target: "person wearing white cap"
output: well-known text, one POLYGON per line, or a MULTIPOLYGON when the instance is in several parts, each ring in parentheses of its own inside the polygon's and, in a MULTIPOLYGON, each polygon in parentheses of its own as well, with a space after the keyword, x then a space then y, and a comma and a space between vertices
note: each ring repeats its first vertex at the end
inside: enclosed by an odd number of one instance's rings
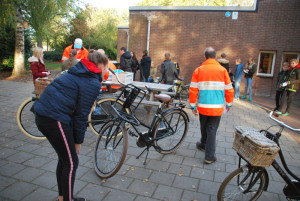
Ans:
POLYGON ((83 44, 82 39, 78 38, 76 38, 74 42, 75 43, 71 45, 67 47, 66 47, 63 53, 62 60, 61 60, 62 62, 67 59, 69 58, 70 53, 72 49, 75 49, 77 52, 76 59, 80 61, 81 59, 86 58, 87 58, 88 52, 88 50, 83 47, 83 44))

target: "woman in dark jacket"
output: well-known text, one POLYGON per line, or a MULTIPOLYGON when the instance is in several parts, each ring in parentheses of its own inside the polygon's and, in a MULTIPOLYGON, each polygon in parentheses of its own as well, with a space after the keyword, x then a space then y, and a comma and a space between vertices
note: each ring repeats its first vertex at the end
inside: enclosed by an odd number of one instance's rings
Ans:
POLYGON ((88 53, 88 59, 83 59, 74 66, 69 69, 68 73, 64 74, 57 78, 46 88, 38 101, 34 105, 33 110, 36 115, 36 124, 39 129, 47 138, 57 153, 59 159, 56 171, 59 195, 59 201, 83 201, 86 199, 80 198, 73 198, 73 189, 76 171, 78 166, 78 156, 83 142, 86 129, 86 124, 88 117, 88 115, 101 87, 100 83, 102 79, 101 76, 106 74, 108 61, 106 56, 98 52, 88 53))
POLYGON ((143 51, 143 56, 140 63, 142 64, 140 64, 141 66, 141 70, 143 74, 144 80, 146 82, 148 82, 148 78, 150 74, 151 61, 151 57, 148 56, 148 51, 146 50, 143 51))
POLYGON ((139 62, 136 57, 136 55, 134 51, 129 52, 131 53, 132 58, 133 62, 132 66, 132 70, 134 74, 134 81, 135 79, 136 71, 139 70, 140 70, 140 66, 139 62))

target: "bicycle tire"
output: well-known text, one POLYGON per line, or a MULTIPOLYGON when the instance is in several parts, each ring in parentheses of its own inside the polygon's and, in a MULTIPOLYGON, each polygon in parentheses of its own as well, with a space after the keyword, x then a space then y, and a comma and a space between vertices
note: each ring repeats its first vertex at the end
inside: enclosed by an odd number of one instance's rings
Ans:
MULTIPOLYGON (((118 100, 115 98, 104 98, 97 101, 96 105, 100 107, 100 114, 98 114, 94 115, 93 113, 96 107, 92 107, 91 111, 88 117, 88 125, 93 133, 98 136, 101 129, 104 124, 111 120, 116 116, 113 112, 112 105, 118 100)), ((116 109, 121 109, 123 102, 119 100, 118 101, 116 105, 116 109)), ((127 113, 129 113, 129 109, 127 109, 127 113)))
POLYGON ((126 157, 128 146, 128 137, 126 129, 124 128, 118 123, 114 121, 108 121, 103 127, 100 132, 96 145, 94 157, 94 167, 97 174, 100 178, 109 178, 115 175, 119 170, 123 164, 126 157))
POLYGON ((265 171, 263 172, 256 183, 251 189, 258 189, 254 191, 252 190, 246 193, 242 193, 247 188, 249 184, 249 180, 253 177, 252 176, 251 174, 255 174, 254 179, 256 175, 254 171, 249 171, 249 168, 245 166, 239 168, 234 171, 229 175, 228 175, 222 183, 218 191, 218 196, 217 194, 218 201, 231 200, 235 200, 240 201, 245 200, 250 201, 257 200, 261 195, 267 184, 267 176, 265 171), (258 187, 255 186, 258 184, 258 187))
POLYGON ((179 95, 180 99, 180 101, 188 101, 189 99, 189 87, 182 87, 182 90, 181 90, 179 95))
POLYGON ((30 111, 31 108, 36 99, 33 98, 29 98, 22 103, 18 109, 16 117, 17 124, 22 133, 31 138, 39 140, 43 140, 47 138, 38 130, 38 129, 35 122, 35 117, 34 113, 30 111))
POLYGON ((162 154, 168 154, 173 152, 177 150, 183 141, 186 136, 188 129, 189 125, 188 123, 188 119, 186 115, 178 109, 173 109, 162 114, 163 118, 158 120, 155 125, 154 127, 153 134, 153 143, 156 150, 157 151, 162 154))

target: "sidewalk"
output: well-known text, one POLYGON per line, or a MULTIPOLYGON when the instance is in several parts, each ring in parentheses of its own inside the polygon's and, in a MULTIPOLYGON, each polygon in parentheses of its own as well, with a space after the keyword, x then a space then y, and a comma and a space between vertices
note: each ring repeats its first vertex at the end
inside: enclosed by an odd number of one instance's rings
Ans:
MULTIPOLYGON (((264 105, 262 100, 255 98, 252 104, 246 101, 236 101, 229 113, 225 114, 222 118, 218 132, 216 156, 217 162, 210 165, 203 164, 204 153, 196 149, 195 144, 200 137, 199 128, 199 119, 187 109, 190 119, 188 136, 177 152, 167 155, 161 155, 152 148, 149 153, 147 164, 143 165, 144 154, 139 160, 135 158, 143 149, 137 147, 134 137, 129 136, 129 147, 125 162, 117 174, 110 179, 102 180, 96 175, 93 165, 93 157, 96 138, 88 128, 79 159, 79 165, 76 177, 74 192, 76 196, 84 197, 91 201, 181 201, 215 201, 220 184, 228 174, 237 168, 238 157, 232 147, 234 132, 234 127, 238 125, 251 126, 257 129, 264 129, 276 123, 268 118, 269 112, 255 104, 259 102, 266 107, 272 107, 266 98, 264 105)), ((39 141, 28 138, 18 128, 15 118, 19 105, 30 96, 33 89, 32 83, 24 83, 8 81, 0 81, 0 187, 0 200, 7 201, 54 201, 57 197, 57 189, 55 172, 57 161, 57 157, 53 149, 47 141, 39 141)), ((296 175, 300 175, 300 144, 294 140, 289 132, 284 131, 280 141, 287 162, 290 168, 296 175)), ((263 193, 259 200, 266 201, 286 200, 282 190, 285 183, 271 166, 268 170, 270 182, 268 191, 263 193)), ((142 116, 145 111, 142 107, 137 113, 142 116)), ((299 112, 299 108, 294 110, 299 112)), ((291 116, 291 120, 296 120, 291 116)))

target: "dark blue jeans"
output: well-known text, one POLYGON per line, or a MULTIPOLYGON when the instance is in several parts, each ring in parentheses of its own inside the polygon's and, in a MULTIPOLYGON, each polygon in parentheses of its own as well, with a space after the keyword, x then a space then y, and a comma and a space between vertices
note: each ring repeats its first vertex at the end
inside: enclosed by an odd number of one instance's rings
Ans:
POLYGON ((205 160, 211 160, 213 159, 215 155, 216 143, 216 135, 217 131, 221 118, 221 116, 208 116, 200 114, 199 116, 200 122, 201 140, 201 144, 205 145, 205 160))

